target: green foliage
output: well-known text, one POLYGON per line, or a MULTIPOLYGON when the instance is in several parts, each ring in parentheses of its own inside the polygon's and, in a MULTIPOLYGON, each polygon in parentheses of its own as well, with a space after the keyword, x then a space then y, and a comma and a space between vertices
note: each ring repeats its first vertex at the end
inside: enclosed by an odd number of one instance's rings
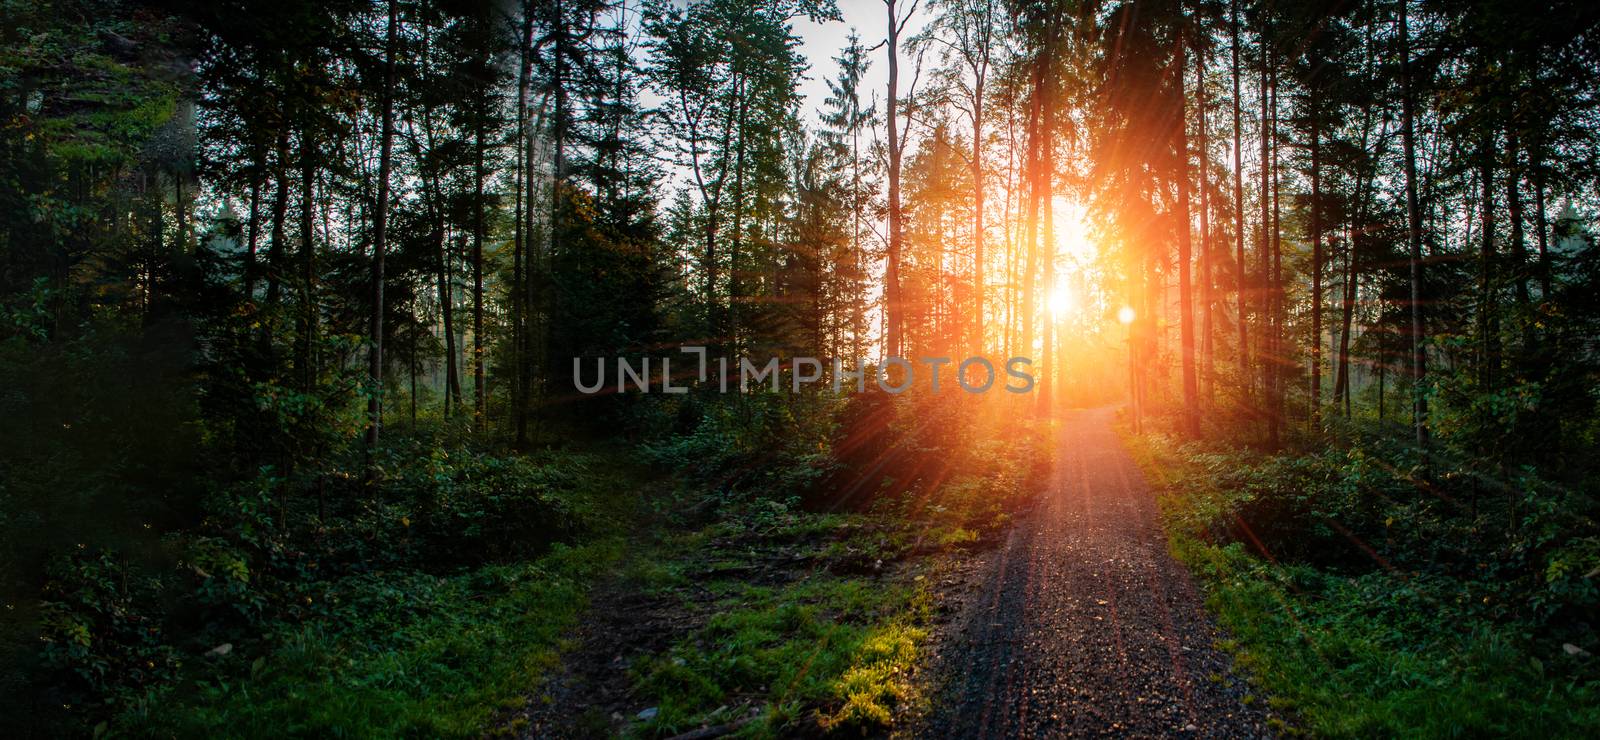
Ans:
POLYGON ((728 706, 736 697, 762 696, 761 720, 744 732, 760 737, 820 730, 880 730, 890 726, 895 712, 917 699, 909 679, 925 634, 930 603, 920 583, 886 582, 874 577, 838 577, 818 574, 776 587, 721 579, 705 585, 717 597, 708 623, 635 669, 638 690, 659 703, 659 714, 641 730, 647 734, 674 734, 702 723, 738 719, 728 706))
POLYGON ((490 565, 442 577, 414 571, 356 574, 327 584, 320 597, 332 604, 327 615, 297 623, 276 625, 269 640, 210 659, 214 670, 189 686, 170 684, 137 699, 118 719, 116 728, 140 734, 243 737, 320 736, 365 737, 479 737, 495 713, 520 706, 528 689, 552 663, 562 635, 576 623, 588 585, 618 556, 618 542, 606 541, 575 548, 558 546, 544 558, 508 565, 490 565))
POLYGON ((390 451, 383 478, 370 485, 338 471, 288 477, 270 468, 213 496, 199 528, 165 537, 155 557, 135 549, 79 547, 53 559, 37 623, 36 689, 15 698, 52 701, 56 714, 84 722, 108 716, 122 729, 185 735, 240 734, 238 727, 295 727, 310 733, 472 735, 501 703, 520 696, 581 604, 581 594, 616 550, 614 543, 567 547, 560 542, 600 538, 614 530, 621 473, 575 453, 503 458, 466 447, 432 447, 429 455, 403 445, 390 451), (260 659, 246 676, 240 654, 260 659))
POLYGON ((429 558, 450 561, 506 560, 519 558, 553 540, 592 533, 601 525, 601 508, 584 487, 594 477, 588 466, 595 463, 579 455, 539 458, 484 456, 465 449, 454 451, 439 448, 416 451, 427 456, 418 464, 405 466, 390 487, 394 501, 410 502, 410 511, 399 511, 392 502, 388 511, 420 540, 415 546, 429 558))
POLYGON ((39 640, 43 643, 38 662, 43 670, 70 675, 72 681, 52 687, 52 699, 71 708, 176 679, 184 653, 169 641, 161 621, 147 613, 149 604, 160 596, 165 585, 160 577, 143 573, 105 551, 80 550, 53 563, 40 610, 39 640))
POLYGON ((1593 522, 1574 513, 1586 510, 1583 498, 1540 483, 1530 476, 1496 482, 1458 471, 1434 471, 1431 480, 1414 477, 1383 462, 1404 456, 1365 449, 1385 446, 1381 438, 1359 445, 1298 454, 1211 453, 1135 442, 1149 473, 1164 485, 1163 505, 1175 552, 1208 585, 1208 603, 1232 638, 1235 652, 1277 704, 1313 734, 1342 737, 1504 735, 1588 736, 1600 729, 1600 675, 1585 651, 1596 647, 1589 629, 1597 605, 1591 570, 1600 565, 1593 522))
POLYGON ((647 460, 681 474, 694 486, 724 495, 745 494, 788 496, 803 495, 837 467, 830 444, 836 429, 835 415, 841 401, 833 396, 821 394, 796 395, 760 392, 702 402, 700 419, 688 433, 645 444, 642 449, 647 460))

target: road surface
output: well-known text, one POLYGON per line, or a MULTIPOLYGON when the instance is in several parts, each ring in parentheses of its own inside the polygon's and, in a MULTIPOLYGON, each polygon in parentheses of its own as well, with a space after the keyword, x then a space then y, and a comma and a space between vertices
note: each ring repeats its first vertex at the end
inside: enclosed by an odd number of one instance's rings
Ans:
POLYGON ((1054 479, 1044 501, 1016 524, 1005 544, 979 565, 974 583, 936 649, 935 674, 943 687, 935 693, 932 711, 914 732, 918 736, 980 738, 1077 736, 1192 737, 1269 737, 1262 697, 1245 698, 1250 688, 1231 673, 1229 657, 1212 646, 1218 634, 1187 571, 1169 555, 1151 489, 1112 429, 1112 409, 1069 412, 1060 430, 1054 479))

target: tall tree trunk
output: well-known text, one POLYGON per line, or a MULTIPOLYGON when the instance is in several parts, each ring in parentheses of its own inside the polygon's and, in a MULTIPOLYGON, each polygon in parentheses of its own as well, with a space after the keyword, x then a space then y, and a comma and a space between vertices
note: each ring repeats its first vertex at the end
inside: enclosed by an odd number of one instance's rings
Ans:
POLYGON ((434 235, 438 266, 438 293, 441 309, 442 330, 444 335, 445 375, 444 414, 447 419, 452 416, 452 404, 458 409, 462 403, 462 393, 457 361, 458 353, 454 323, 454 291, 448 242, 442 211, 435 211, 434 235))
POLYGON ((1238 0, 1230 0, 1233 149, 1233 187, 1236 282, 1237 336, 1240 389, 1248 396, 1250 387, 1249 376, 1247 305, 1247 278, 1245 242, 1245 223, 1243 191, 1241 86, 1240 31, 1238 0))
MULTIPOLYGON (((1040 275, 1047 290, 1053 290, 1055 246, 1053 232, 1054 143, 1053 138, 1054 98, 1047 87, 1041 90, 1040 133, 1040 164, 1037 179, 1041 204, 1039 244, 1040 275)), ((1041 371, 1038 401, 1040 410, 1046 412, 1051 408, 1057 357, 1053 350, 1055 335, 1055 316, 1050 316, 1043 323, 1041 331, 1040 361, 1041 371)))
POLYGON ((318 311, 316 303, 315 218, 315 147, 309 130, 303 129, 301 134, 300 169, 301 209, 301 278, 300 282, 301 300, 301 323, 298 339, 297 368, 300 372, 302 390, 309 392, 315 385, 316 373, 314 356, 318 323, 318 311))
POLYGON ((981 355, 984 347, 985 315, 986 308, 984 274, 984 190, 982 156, 982 144, 984 77, 979 72, 974 87, 972 104, 973 136, 970 166, 974 199, 972 235, 974 260, 973 265, 973 330, 972 348, 981 355))
POLYGON ((744 184, 745 168, 747 114, 746 77, 740 72, 736 72, 733 88, 736 101, 733 134, 735 138, 734 177, 732 231, 728 242, 729 262, 729 291, 727 335, 736 353, 739 351, 744 288, 739 262, 744 252, 743 247, 745 204, 745 188, 744 184))
POLYGON ((484 331, 484 278, 483 249, 486 227, 483 180, 485 176, 484 157, 485 152, 484 119, 488 111, 480 111, 474 136, 474 221, 472 254, 473 294, 472 328, 473 332, 472 357, 474 385, 474 428, 481 432, 486 429, 486 405, 484 331))
MULTIPOLYGON (((1548 230, 1546 207, 1546 194, 1542 160, 1535 154, 1529 158, 1535 197, 1534 203, 1535 215, 1536 242, 1538 251, 1538 274, 1541 290, 1541 301, 1546 302, 1552 300, 1552 273, 1548 253, 1548 230)), ((1533 152, 1539 152, 1543 149, 1535 148, 1533 152)))
POLYGON ((1310 153, 1311 181, 1310 226, 1312 246, 1312 329, 1310 385, 1310 418, 1313 429, 1319 425, 1321 409, 1322 361, 1322 336, 1323 238, 1321 220, 1320 119, 1314 110, 1311 114, 1311 142, 1310 153))
MULTIPOLYGON (((528 308, 534 312, 536 335, 530 338, 539 359, 538 372, 529 376, 537 383, 548 373, 548 312, 553 301, 549 276, 560 247, 560 238, 565 227, 566 179, 567 88, 565 84, 570 40, 564 21, 564 2, 555 0, 555 15, 557 26, 553 45, 551 92, 554 103, 549 135, 553 152, 551 170, 549 223, 544 247, 530 266, 528 308)), ((715 243, 717 227, 715 206, 708 202, 707 248, 708 266, 708 323, 714 326, 716 320, 715 297, 715 243)), ((706 192, 701 176, 696 151, 694 173, 702 193, 706 192)))
POLYGON ((1025 242, 1022 246, 1022 292, 1018 302, 1020 325, 1018 340, 1019 351, 1027 357, 1033 354, 1034 324, 1037 307, 1037 270, 1039 246, 1038 234, 1043 186, 1041 182, 1042 153, 1047 136, 1042 114, 1045 77, 1043 70, 1044 54, 1040 53, 1034 61, 1034 78, 1030 106, 1027 137, 1026 173, 1028 200, 1023 226, 1025 242))
POLYGON ((1353 321, 1353 312, 1358 289, 1358 273, 1356 269, 1356 244, 1353 238, 1354 230, 1352 227, 1346 241, 1345 268, 1343 273, 1341 319, 1338 354, 1338 366, 1336 376, 1336 385, 1334 394, 1336 401, 1343 399, 1345 416, 1349 418, 1351 392, 1349 370, 1350 344, 1353 321))
POLYGON ((1177 264, 1179 283, 1180 316, 1181 370, 1184 405, 1184 431, 1191 438, 1199 437, 1199 407, 1196 377, 1195 338, 1195 322, 1191 278, 1192 245, 1190 227, 1189 182, 1190 177, 1188 143, 1186 129, 1186 94, 1184 82, 1185 53, 1187 41, 1181 33, 1176 46, 1175 62, 1175 114, 1173 118, 1173 150, 1175 158, 1174 176, 1177 184, 1177 217, 1178 247, 1177 264))
POLYGON ((288 134, 286 129, 279 136, 276 160, 278 166, 277 181, 272 207, 270 243, 268 249, 266 273, 266 301, 269 306, 276 307, 280 299, 283 264, 286 248, 286 223, 288 215, 288 194, 290 186, 290 178, 288 166, 288 134))
POLYGON ((899 356, 902 351, 903 311, 900 286, 900 278, 903 222, 900 187, 902 148, 898 119, 899 97, 899 74, 898 41, 904 24, 896 13, 896 0, 885 0, 888 20, 887 51, 888 57, 887 108, 886 113, 888 140, 888 240, 884 283, 886 355, 899 356))
POLYGON ((1426 395, 1422 386, 1425 380, 1426 364, 1422 307, 1422 246, 1420 212, 1418 200, 1414 128, 1415 106, 1408 30, 1409 0, 1402 0, 1399 15, 1398 48, 1402 89, 1402 134, 1408 232, 1409 260, 1413 395, 1413 421, 1416 443, 1425 449, 1428 440, 1426 395))
MULTIPOLYGON (((1507 205, 1510 224, 1510 238, 1514 268, 1511 273, 1519 306, 1525 313, 1531 302, 1531 297, 1528 282, 1528 258, 1524 224, 1525 210, 1520 188, 1523 170, 1516 160, 1520 155, 1520 149, 1514 135, 1509 138, 1507 152, 1512 161, 1506 172, 1507 205)), ((1532 327, 1532 321, 1526 321, 1525 326, 1532 327)))
POLYGON ((1494 203, 1494 167, 1495 147, 1492 134, 1487 134, 1480 141, 1478 155, 1480 171, 1481 204, 1480 255, 1478 325, 1480 347, 1478 380, 1481 389, 1486 391, 1494 386, 1500 362, 1498 307, 1494 304, 1497 285, 1494 242, 1495 226, 1494 203))
MULTIPOLYGON (((409 396, 409 409, 410 429, 414 434, 417 430, 418 360, 418 338, 415 322, 411 324, 408 358, 410 391, 409 396)), ((416 317, 416 301, 414 296, 410 307, 412 315, 416 317)))
POLYGON ((1208 102, 1205 80, 1206 63, 1204 34, 1197 34, 1196 55, 1196 80, 1199 175, 1197 182, 1200 194, 1200 228, 1199 283, 1201 318, 1200 376, 1202 401, 1209 406, 1214 400, 1215 374, 1214 366, 1215 342, 1213 262, 1214 250, 1210 217, 1211 204, 1209 182, 1208 102))
POLYGON ((1269 438, 1272 432, 1270 408, 1272 396, 1271 389, 1271 377, 1273 358, 1269 340, 1272 316, 1270 295, 1271 287, 1271 186, 1270 147, 1272 126, 1269 90, 1270 45, 1264 38, 1261 44, 1261 61, 1259 85, 1259 94, 1261 114, 1259 176, 1260 218, 1258 252, 1258 278, 1261 288, 1257 297, 1258 309, 1257 344, 1261 394, 1261 403, 1257 405, 1258 413, 1263 414, 1269 438))
POLYGON ((1278 140, 1278 60, 1274 53, 1272 72, 1272 129, 1269 134, 1272 142, 1272 278, 1270 282, 1270 309, 1272 315, 1272 365, 1269 375, 1272 380, 1272 406, 1267 444, 1274 448, 1280 447, 1283 429, 1283 380, 1287 374, 1288 356, 1285 351, 1285 325, 1289 321, 1283 286, 1283 168, 1277 157, 1283 150, 1283 142, 1278 140))
POLYGON ((522 20, 518 41, 519 64, 514 127, 514 191, 513 272, 510 290, 510 319, 512 340, 511 409, 516 449, 526 449, 528 441, 527 367, 529 360, 526 349, 525 252, 531 235, 525 213, 532 208, 531 199, 525 203, 525 182, 530 179, 531 169, 527 167, 527 150, 531 148, 528 135, 529 115, 528 99, 532 65, 531 44, 533 8, 525 1, 521 6, 522 20))
POLYGON ((398 27, 398 0, 388 0, 388 9, 385 48, 385 67, 381 107, 380 153, 376 203, 374 204, 372 277, 373 285, 373 303, 370 319, 371 344, 368 370, 371 395, 368 404, 369 425, 366 439, 369 449, 376 447, 380 439, 382 420, 382 385, 384 318, 384 296, 387 213, 389 204, 393 133, 393 102, 396 65, 395 61, 398 27))
POLYGON ((1268 447, 1277 450, 1281 445, 1281 431, 1284 413, 1283 377, 1286 360, 1284 344, 1285 305, 1281 261, 1281 218, 1280 195, 1281 175, 1279 157, 1281 147, 1278 135, 1278 97, 1277 58, 1274 53, 1269 62, 1271 124, 1266 133, 1266 140, 1270 143, 1271 257, 1268 303, 1270 332, 1267 368, 1268 394, 1271 406, 1268 411, 1268 447))
MULTIPOLYGON (((189 232, 187 201, 184 185, 185 178, 183 172, 175 171, 173 175, 176 228, 174 239, 176 256, 185 254, 189 239, 188 230, 189 232)), ((199 245, 197 241, 195 249, 198 254, 199 245)))
POLYGON ((246 227, 246 252, 242 271, 243 287, 242 295, 245 301, 253 303, 257 270, 257 254, 259 227, 259 209, 263 175, 259 172, 252 177, 250 188, 248 220, 246 227))

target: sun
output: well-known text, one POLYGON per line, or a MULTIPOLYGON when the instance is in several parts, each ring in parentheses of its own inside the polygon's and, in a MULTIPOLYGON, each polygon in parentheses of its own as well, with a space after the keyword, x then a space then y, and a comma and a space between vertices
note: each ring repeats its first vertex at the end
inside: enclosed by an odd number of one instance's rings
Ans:
POLYGON ((1059 319, 1073 310, 1075 306, 1075 295, 1070 285, 1064 281, 1058 281, 1047 296, 1047 306, 1052 316, 1059 319))

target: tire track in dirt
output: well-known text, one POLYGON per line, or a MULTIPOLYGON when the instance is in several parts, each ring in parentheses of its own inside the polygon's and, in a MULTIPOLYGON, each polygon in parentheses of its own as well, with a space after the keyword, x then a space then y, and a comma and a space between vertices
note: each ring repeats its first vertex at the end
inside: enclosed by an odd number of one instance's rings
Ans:
POLYGON ((976 588, 959 598, 964 602, 938 640, 932 675, 936 684, 931 711, 911 729, 918 736, 976 738, 1073 736, 1254 738, 1271 736, 1261 702, 1244 703, 1249 687, 1232 675, 1230 657, 1213 647, 1217 632, 1187 571, 1169 555, 1152 491, 1111 428, 1111 408, 1069 412, 1060 430, 1052 485, 1041 505, 1020 520, 1001 547, 976 570, 976 588))

